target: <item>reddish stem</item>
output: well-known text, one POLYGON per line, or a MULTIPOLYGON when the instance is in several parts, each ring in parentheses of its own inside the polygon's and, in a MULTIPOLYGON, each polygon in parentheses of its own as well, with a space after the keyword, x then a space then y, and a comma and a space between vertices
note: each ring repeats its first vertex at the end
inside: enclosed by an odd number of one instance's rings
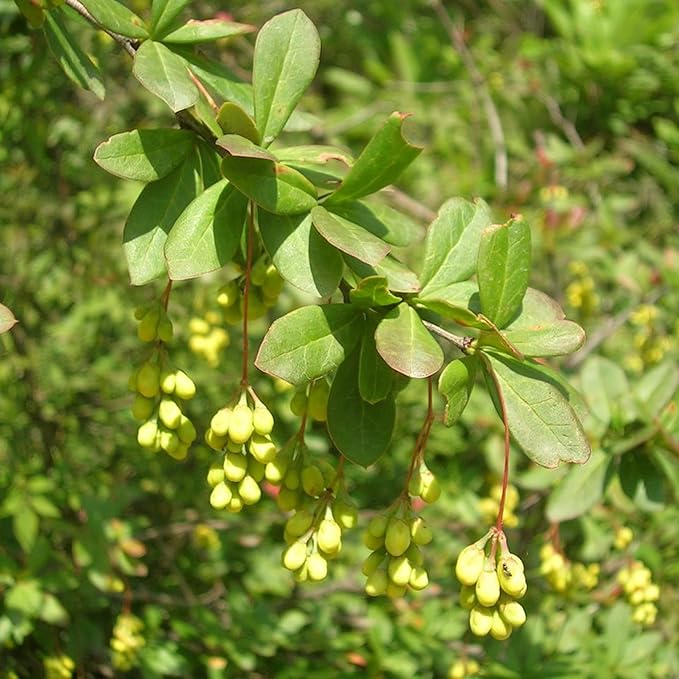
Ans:
POLYGON ((422 426, 418 434, 405 482, 404 495, 408 496, 408 488, 413 474, 417 466, 421 463, 426 445, 434 419, 432 378, 427 379, 428 391, 428 397, 427 412, 422 426))
POLYGON ((245 277, 243 295, 243 357, 242 370, 241 387, 248 387, 249 352, 248 319, 250 284, 253 254, 254 226, 254 205, 251 201, 249 207, 246 241, 246 250, 245 277))
POLYGON ((163 292, 160 300, 163 307, 166 311, 168 307, 170 294, 172 289, 173 281, 169 279, 163 292))

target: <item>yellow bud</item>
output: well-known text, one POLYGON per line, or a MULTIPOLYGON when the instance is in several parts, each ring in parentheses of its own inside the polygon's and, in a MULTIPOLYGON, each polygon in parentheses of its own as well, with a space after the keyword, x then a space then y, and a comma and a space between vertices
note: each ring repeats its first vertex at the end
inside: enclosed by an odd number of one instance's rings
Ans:
POLYGON ((283 555, 283 564, 286 569, 294 571, 301 567, 305 562, 307 558, 307 547, 306 543, 300 541, 296 541, 286 549, 283 555))
POLYGON ((475 585, 482 571, 485 558, 484 550, 476 544, 471 544, 464 548, 458 557, 455 568, 455 573, 457 578, 461 584, 471 586, 475 585))
POLYGON ((207 334, 210 330, 210 324, 206 320, 199 318, 194 317, 190 319, 188 326, 189 332, 192 334, 203 335, 207 334))
POLYGON ((399 586, 403 586, 408 585, 413 568, 405 555, 401 555, 400 557, 393 557, 389 560, 387 572, 392 582, 399 586))
POLYGON ((424 589, 428 586, 429 582, 428 575, 425 569, 421 566, 417 566, 412 569, 411 574, 409 580, 409 584, 411 588, 418 591, 424 589))
POLYGON ((503 640, 508 638, 511 634, 513 629, 500 614, 496 608, 493 613, 490 634, 495 640, 503 640))
POLYGON ((270 411, 264 406, 258 404, 255 408, 253 414, 253 425, 255 432, 261 435, 266 435, 270 434, 274 426, 274 418, 270 411))
POLYGON ((247 475, 239 482, 238 489, 239 493, 242 500, 245 505, 252 505, 257 503, 261 498, 261 489, 255 480, 251 476, 247 475))
POLYGON ((232 492, 230 487, 223 482, 221 482, 214 486, 209 499, 211 506, 217 509, 221 509, 227 506, 232 499, 232 492))
POLYGON ((160 386, 162 391, 167 394, 171 394, 174 393, 176 383, 175 374, 174 372, 165 370, 161 373, 160 380, 160 386))
POLYGON ((459 598, 459 602, 462 607, 467 610, 471 610, 477 603, 475 592, 475 586, 463 585, 460 592, 459 598))
POLYGON ((242 444, 248 441, 254 430, 253 423, 253 415, 252 411, 247 404, 240 403, 235 406, 229 424, 229 437, 231 441, 238 444, 242 444))
POLYGON ((311 388, 308 400, 308 412, 310 417, 315 420, 321 422, 325 422, 327 418, 327 408, 329 392, 329 384, 323 379, 314 383, 311 388))
POLYGON ((250 456, 248 458, 247 471, 248 475, 252 477, 259 484, 264 478, 265 469, 265 465, 254 458, 255 457, 250 456))
POLYGON ((368 578, 366 582, 365 590, 368 595, 373 597, 382 595, 386 593, 389 581, 386 571, 382 569, 377 569, 368 578))
POLYGON ((411 536, 414 543, 418 545, 425 545, 430 543, 433 537, 431 529, 426 524, 424 520, 420 517, 417 517, 411 521, 410 528, 411 536))
POLYGON ((175 392, 178 397, 184 400, 190 400, 196 395, 196 388, 194 383, 188 375, 181 370, 177 370, 175 374, 175 392))
POLYGON ((162 431, 160 434, 160 445, 162 449, 166 452, 171 455, 176 451, 179 445, 179 440, 175 433, 170 431, 162 431))
POLYGON ((275 445, 268 434, 264 435, 253 433, 249 443, 249 450, 255 459, 264 464, 271 462, 276 456, 277 450, 275 445))
POLYGON ((160 403, 159 410, 159 418, 164 425, 170 429, 176 429, 179 425, 181 420, 182 414, 180 409, 175 401, 169 398, 163 398, 160 403))
POLYGON ((221 437, 227 437, 229 426, 232 414, 232 409, 226 407, 219 410, 212 418, 210 423, 210 427, 216 436, 221 437))
POLYGON ((173 337, 173 325, 171 320, 165 314, 160 320, 158 324, 157 333, 158 339, 165 343, 167 343, 171 341, 173 337))
POLYGON ((153 398, 159 393, 160 387, 160 370, 158 366, 147 362, 141 366, 137 375, 137 389, 140 394, 147 398, 153 398))
POLYGON ((222 466, 214 466, 209 469, 207 476, 207 481, 210 486, 214 487, 219 483, 224 481, 224 471, 222 466))
POLYGON ((392 517, 387 526, 384 543, 387 550, 392 556, 399 556, 407 550, 411 541, 410 530, 408 524, 401 519, 392 517))
POLYGON ((160 319, 160 309, 159 305, 153 305, 141 319, 137 328, 137 333, 140 340, 144 342, 151 342, 156 339, 158 326, 160 319))
POLYGON ((476 583, 475 589, 475 593, 478 601, 482 606, 489 607, 493 606, 498 600, 500 595, 500 584, 496 570, 491 568, 489 569, 483 569, 476 583))
POLYGON ((460 661, 456 661, 448 670, 448 679, 463 679, 466 675, 466 668, 464 664, 460 661))
POLYGON ((136 394, 132 407, 132 413, 135 419, 139 421, 145 421, 151 416, 155 408, 155 400, 145 397, 140 394, 136 394))
POLYGON ((156 420, 155 419, 149 420, 141 425, 138 430, 137 437, 138 442, 141 447, 149 449, 154 449, 156 442, 156 436, 158 433, 158 428, 156 420))
POLYGON ((337 553, 341 547, 341 528, 334 520, 324 519, 319 526, 317 538, 319 547, 325 552, 332 554, 337 553))
POLYGON ((301 477, 302 487, 307 494, 313 497, 319 496, 325 488, 325 484, 322 473, 318 467, 314 465, 303 467, 301 477))
POLYGON ((384 544, 384 539, 380 537, 376 537, 371 533, 368 530, 364 531, 362 538, 363 543, 368 549, 372 550, 376 550, 381 548, 384 544))
POLYGON ((383 550, 373 552, 364 560, 361 571, 364 575, 368 577, 374 573, 380 565, 385 558, 386 554, 383 550))
POLYGON ((244 505, 242 498, 234 492, 232 498, 227 507, 228 511, 232 513, 239 513, 242 509, 244 505))
POLYGON ((358 519, 358 509, 353 503, 341 500, 337 500, 332 507, 332 512, 335 519, 340 525, 342 528, 347 529, 355 527, 358 519))
POLYGON ((205 434, 205 441, 213 450, 218 451, 222 451, 226 443, 226 437, 217 436, 212 429, 208 429, 205 434))
POLYGON ((386 595, 391 598, 399 598, 405 595, 407 590, 406 586, 401 586, 396 584, 392 582, 388 582, 386 590, 386 595))
POLYGON ((180 421, 177 433, 180 439, 183 443, 190 444, 196 439, 197 433, 193 424, 186 416, 182 415, 180 421))
POLYGON ((491 630, 493 619, 493 609, 487 608, 479 605, 475 605, 470 612, 469 621, 470 629, 475 636, 487 636, 491 630))
POLYGON ((308 576, 311 581, 318 581, 322 580, 327 576, 328 568, 326 559, 318 553, 312 553, 307 560, 308 576))
POLYGON ((239 300, 240 292, 236 281, 231 281, 220 288, 217 294, 217 303, 223 307, 231 307, 239 300))
POLYGON ((223 466, 225 475, 228 480, 234 482, 240 482, 245 477, 247 469, 247 457, 239 453, 227 453, 224 458, 223 466))
POLYGON ((376 516, 372 518, 368 525, 367 530, 370 534, 377 538, 382 538, 386 532, 388 521, 388 517, 382 514, 376 516))
POLYGON ((277 485, 281 483, 287 470, 287 462, 279 457, 266 464, 265 471, 265 476, 266 480, 273 484, 277 485))
POLYGON ((502 588, 506 593, 512 596, 519 596, 521 592, 525 590, 526 583, 524 573, 524 567, 522 561, 515 555, 511 554, 501 555, 497 565, 497 577, 502 588))
POLYGON ((522 605, 517 601, 509 599, 505 601, 501 601, 498 607, 499 613, 506 622, 514 628, 522 626, 526 620, 526 614, 522 605))

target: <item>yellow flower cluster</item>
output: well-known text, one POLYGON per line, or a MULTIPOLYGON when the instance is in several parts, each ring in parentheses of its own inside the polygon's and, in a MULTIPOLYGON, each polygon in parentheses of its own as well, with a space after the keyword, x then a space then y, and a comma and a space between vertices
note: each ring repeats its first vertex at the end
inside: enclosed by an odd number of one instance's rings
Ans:
POLYGON ((188 342, 189 348, 193 353, 205 359, 211 367, 216 367, 219 363, 221 352, 230 345, 230 337, 228 333, 221 325, 221 318, 218 312, 209 311, 201 318, 195 317, 190 319, 188 327, 191 334, 188 342))
POLYGON ((50 656, 43 659, 43 666, 46 679, 69 679, 72 677, 75 666, 74 660, 67 655, 63 654, 58 656, 50 656))
POLYGON ((599 307, 600 299, 595 290, 594 280, 590 274, 587 266, 584 262, 575 260, 569 263, 569 271, 574 278, 566 289, 566 297, 570 306, 575 309, 579 309, 584 316, 590 315, 599 307))
MULTIPOLYGON (((489 524, 495 522, 499 509, 499 505, 502 492, 502 486, 499 482, 490 487, 489 496, 480 499, 478 505, 479 510, 482 516, 484 523, 489 524)), ((519 523, 518 517, 514 512, 518 505, 520 500, 520 496, 516 487, 511 484, 507 486, 503 518, 503 522, 506 527, 515 528, 519 523)))
POLYGON ((541 565, 540 572, 547 580, 553 590, 562 593, 578 588, 592 591, 597 585, 600 572, 599 564, 586 564, 570 561, 561 553, 557 551, 551 543, 545 543, 540 550, 541 565))
POLYGON ((453 663, 448 670, 447 679, 463 679, 469 676, 477 675, 480 670, 480 665, 475 659, 465 660, 460 659, 453 663))
POLYGON ((652 573, 641 561, 632 561, 629 565, 618 572, 617 581, 622 587, 628 601, 634 608, 633 616, 634 621, 644 626, 649 626, 654 623, 657 615, 657 608, 656 603, 659 599, 660 591, 658 585, 652 582, 652 573))

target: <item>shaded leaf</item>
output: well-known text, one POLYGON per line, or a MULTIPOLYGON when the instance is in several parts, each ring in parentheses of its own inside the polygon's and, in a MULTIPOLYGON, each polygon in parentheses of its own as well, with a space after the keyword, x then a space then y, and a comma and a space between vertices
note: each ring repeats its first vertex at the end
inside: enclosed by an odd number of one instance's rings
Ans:
POLYGON ((0 334, 8 331, 18 322, 10 309, 4 305, 0 303, 0 334))
POLYGON ((351 461, 363 467, 367 467, 375 462, 387 449, 391 441, 395 424, 395 398, 391 395, 376 403, 369 403, 362 399, 358 383, 359 361, 359 352, 355 351, 338 368, 330 390, 328 402, 328 413, 327 426, 329 435, 337 449, 351 461))
POLYGON ((376 323, 370 322, 366 324, 361 345, 358 372, 358 384, 361 398, 368 403, 376 403, 387 398, 391 392, 394 374, 377 351, 374 335, 376 328, 376 323))
POLYGON ((505 330, 537 330, 554 325, 556 321, 565 320, 565 315, 559 304, 544 292, 528 287, 520 305, 518 312, 509 324, 505 325, 505 330))
POLYGON ((389 311, 379 323, 375 335, 377 350, 386 363, 394 370, 409 377, 422 378, 430 376, 439 370, 443 363, 443 352, 440 346, 423 324, 415 309, 405 303, 401 303, 398 307, 389 311))
POLYGON ((551 325, 545 326, 535 330, 524 329, 514 330, 505 330, 500 333, 501 337, 494 333, 482 333, 479 339, 479 345, 492 346, 504 350, 503 338, 525 356, 532 357, 546 357, 567 355, 577 350, 584 344, 585 338, 584 330, 576 323, 569 321, 559 321, 551 325))
POLYGON ((528 286, 531 256, 531 242, 529 226, 520 218, 510 220, 506 224, 489 226, 482 232, 477 261, 477 280, 482 312, 499 328, 503 328, 513 317, 519 308, 528 286))
POLYGON ((155 181, 165 176, 180 164, 193 147, 194 135, 188 131, 176 129, 145 129, 115 134, 97 147, 94 154, 94 161, 106 171, 119 177, 146 182, 155 181))
POLYGON ((43 593, 39 582, 32 580, 19 582, 7 591, 4 598, 5 606, 10 609, 21 612, 28 617, 34 617, 38 615, 43 601, 43 593))
POLYGON ((447 401, 444 412, 444 424, 449 427, 456 422, 466 407, 474 386, 478 363, 478 358, 474 356, 467 356, 451 361, 442 371, 438 381, 438 389, 447 401))
POLYGON ((474 203, 458 198, 454 198, 445 202, 441 207, 435 219, 428 228, 425 240, 425 250, 422 271, 420 278, 423 287, 422 295, 429 295, 434 289, 446 287, 469 278, 476 271, 476 263, 481 233, 492 221, 489 206, 479 198, 474 203))
POLYGON ((446 319, 451 320, 463 326, 484 329, 491 329, 492 325, 486 320, 478 316, 480 309, 480 303, 477 284, 472 281, 461 281, 445 287, 430 289, 421 293, 413 300, 414 304, 430 310, 446 319))
POLYGON ((636 403, 640 413, 644 415, 645 419, 650 422, 659 416, 662 410, 669 404, 679 387, 679 369, 673 361, 665 361, 644 373, 636 382, 633 389, 636 403))
POLYGON ((621 486, 626 495, 643 511, 659 511, 665 507, 664 477, 656 466, 647 452, 643 449, 624 454, 620 459, 619 477, 621 486))
POLYGON ((188 5, 190 0, 152 0, 151 13, 151 34, 154 39, 159 39, 163 37, 164 32, 171 28, 182 11, 188 5))
POLYGON ((145 39, 149 35, 142 19, 124 5, 114 0, 80 0, 85 7, 100 25, 113 32, 130 38, 139 39, 145 39))
POLYGON ((45 14, 42 8, 38 6, 29 0, 14 0, 17 6, 32 28, 39 28, 43 25, 45 18, 45 14))
POLYGON ((240 242, 247 210, 247 199, 226 181, 222 180, 207 189, 190 203, 178 218, 168 236, 164 249, 169 277, 174 280, 194 278, 222 267, 231 260, 240 242))
POLYGON ((409 116, 395 111, 367 144, 342 182, 340 186, 326 201, 326 206, 357 199, 375 192, 394 182, 407 166, 421 153, 422 149, 409 143, 403 135, 403 122, 409 116))
POLYGON ((581 389, 586 402, 592 414, 607 428, 611 423, 618 426, 635 419, 635 409, 628 381, 621 367, 609 359, 599 356, 591 356, 584 362, 580 375, 581 389))
POLYGON ((414 293, 418 292, 420 285, 416 274, 412 271, 403 263, 388 255, 377 266, 371 266, 345 253, 344 258, 349 268, 354 272, 362 279, 374 276, 383 277, 387 278, 389 290, 396 292, 409 293, 414 293))
POLYGON ((226 134, 217 139, 215 143, 226 151, 230 156, 266 160, 276 162, 276 157, 265 149, 259 146, 248 138, 237 134, 226 134))
POLYGON ((573 467, 569 469, 566 475, 548 497, 546 509, 546 516, 550 522, 557 523, 575 518, 586 513, 603 498, 609 463, 609 459, 600 449, 592 452, 590 460, 586 464, 573 467))
POLYGON ((276 215, 260 210, 259 215, 259 229, 265 247, 282 277, 296 287, 316 297, 328 297, 336 290, 341 280, 344 264, 340 253, 323 239, 312 226, 310 214, 290 216, 276 215))
POLYGON ((60 7, 56 7, 45 13, 45 20, 43 27, 48 45, 60 66, 67 76, 78 86, 94 93, 98 98, 104 100, 105 90, 101 74, 98 68, 82 50, 76 40, 72 38, 65 24, 65 10, 60 7))
POLYGON ((342 251, 370 265, 378 265, 388 253, 390 249, 389 245, 362 227, 339 216, 331 213, 322 206, 315 206, 311 211, 312 222, 320 234, 332 245, 342 251))
POLYGON ((194 105, 198 99, 199 93, 197 88, 190 76, 187 62, 160 42, 145 40, 135 53, 133 70, 133 74, 146 89, 160 98, 175 112, 186 109, 194 105))
POLYGON ((250 25, 238 23, 222 19, 215 18, 206 20, 196 20, 192 19, 182 26, 163 35, 162 41, 165 43, 182 43, 191 44, 219 40, 219 39, 242 35, 253 32, 256 29, 250 25))
POLYGON ((370 307, 377 306, 388 306, 400 303, 402 299, 394 295, 389 291, 386 277, 380 276, 371 276, 360 281, 356 287, 350 291, 350 298, 353 304, 360 306, 370 307))
POLYGON ((278 15, 267 22, 260 31, 256 40, 252 74, 255 118, 262 142, 266 147, 280 133, 302 95, 314 78, 320 58, 320 39, 314 25, 302 10, 296 9, 278 15))
POLYGON ((509 428, 513 437, 531 460, 545 467, 555 467, 561 462, 585 463, 590 455, 590 447, 581 424, 563 392, 542 373, 529 364, 504 355, 497 355, 483 352, 486 381, 497 411, 501 415, 502 411, 498 398, 496 384, 489 373, 491 369, 504 398, 509 428))
POLYGON ((248 139, 255 144, 260 144, 260 136, 254 121, 247 112, 235 103, 227 101, 220 108, 217 117, 217 121, 224 134, 232 134, 239 135, 248 139))
POLYGON ((230 156, 225 156, 221 163, 222 172, 239 190, 264 209, 275 214, 290 215, 305 213, 316 205, 315 188, 301 174, 280 164, 261 159, 230 156))
POLYGON ((360 340, 362 332, 362 316, 357 310, 347 304, 333 304, 318 306, 306 306, 293 311, 278 319, 271 325, 261 344, 254 364, 263 372, 295 384, 303 384, 326 374, 337 367, 360 340))
POLYGON ((16 538, 25 553, 29 553, 34 545, 37 536, 39 524, 39 517, 27 504, 23 504, 13 515, 13 530, 16 538))

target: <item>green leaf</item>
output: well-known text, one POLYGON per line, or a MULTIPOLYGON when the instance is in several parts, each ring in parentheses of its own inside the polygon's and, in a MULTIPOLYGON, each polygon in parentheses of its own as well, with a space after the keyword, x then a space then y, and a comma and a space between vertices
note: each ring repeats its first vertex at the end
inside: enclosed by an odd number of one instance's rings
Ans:
POLYGON ((477 278, 482 312, 501 329, 511 321, 519 308, 528 286, 531 256, 531 240, 529 227, 520 217, 501 225, 493 225, 486 228, 481 235, 477 263, 477 278))
POLYGON ((653 422, 672 399, 679 386, 679 369, 673 361, 665 361, 644 373, 635 384, 633 390, 636 403, 639 411, 648 422, 653 422))
POLYGON ((368 307, 381 306, 390 306, 395 304, 399 304, 402 300, 389 291, 386 277, 380 276, 370 276, 360 281, 356 287, 350 291, 350 298, 352 303, 358 306, 368 307))
POLYGON ((63 8, 56 7, 45 13, 45 21, 43 28, 49 47, 63 71, 78 86, 94 93, 98 98, 103 100, 105 95, 105 89, 99 69, 81 49, 77 41, 71 37, 65 25, 65 18, 66 14, 63 8))
POLYGON ((444 412, 444 424, 451 427, 461 415, 466 407, 473 389, 479 360, 474 356, 466 356, 452 361, 446 366, 439 377, 438 386, 439 391, 447 401, 444 412))
POLYGON ((659 511, 665 507, 664 479, 663 474, 659 471, 646 450, 644 449, 627 453, 621 457, 620 462, 619 475, 621 487, 625 493, 641 510, 650 512, 659 511))
POLYGON ((317 230, 330 244, 342 251, 370 265, 377 265, 385 258, 390 249, 389 245, 359 225, 331 213, 321 206, 316 206, 311 211, 312 222, 317 230))
POLYGON ((61 515, 59 508, 49 499, 45 496, 41 495, 32 495, 30 498, 30 504, 33 509, 38 515, 49 518, 59 518, 61 515))
POLYGON ((256 40, 252 74, 255 117, 263 144, 267 146, 278 136, 305 91, 314 78, 320 60, 320 39, 313 23, 301 10, 297 9, 280 14, 267 22, 260 31, 256 40))
POLYGON ((422 149, 409 143, 403 136, 403 122, 409 116, 395 111, 367 144, 337 190, 327 199, 326 204, 328 206, 357 199, 375 192, 394 182, 410 163, 421 153, 422 149))
POLYGON ((609 459, 601 450, 595 450, 587 464, 575 466, 569 469, 566 475, 548 497, 546 509, 546 518, 553 523, 557 523, 575 518, 586 513, 603 498, 609 464, 609 459))
POLYGON ((190 0, 153 0, 151 10, 151 36, 155 39, 161 39, 165 31, 171 28, 175 22, 175 20, 188 4, 190 0))
POLYGON ((182 26, 165 34, 162 39, 162 42, 167 43, 192 44, 212 41, 250 33, 256 29, 253 26, 216 18, 207 20, 196 20, 192 19, 182 26))
POLYGON ((375 335, 377 350, 386 363, 394 370, 409 377, 420 378, 428 377, 438 371, 443 363, 443 352, 440 346, 423 324, 415 309, 404 302, 394 309, 387 313, 378 325, 375 335))
POLYGON ((445 287, 431 289, 420 294, 411 301, 417 305, 430 310, 446 319, 451 320, 465 327, 473 327, 481 329, 491 329, 492 327, 487 321, 477 316, 480 311, 480 304, 477 284, 472 281, 461 281, 445 287))
POLYGON ((418 224, 402 213, 382 203, 362 201, 344 203, 333 206, 332 211, 350 221, 361 226, 389 244, 400 247, 406 247, 422 236, 422 229, 418 224))
POLYGON ((45 19, 45 13, 42 8, 38 6, 29 0, 14 0, 19 9, 28 22, 31 28, 41 28, 45 19))
POLYGON ((282 215, 293 215, 308 212, 316 205, 315 187, 298 172, 281 164, 258 158, 239 157, 226 155, 222 160, 221 166, 222 172, 238 189, 261 207, 270 212, 282 215))
POLYGON ((411 293, 416 293, 421 288, 416 274, 405 265, 389 255, 382 260, 377 266, 371 266, 355 258, 345 254, 344 259, 350 269, 357 274, 360 279, 364 279, 372 276, 385 277, 388 282, 388 289, 394 292, 411 293))
POLYGON ((160 98, 175 112, 189 108, 195 104, 199 96, 198 90, 190 76, 187 61, 161 43, 146 39, 135 53, 133 70, 133 74, 146 89, 160 98))
POLYGON ((490 210, 486 203, 479 199, 472 203, 460 198, 454 198, 445 202, 441 207, 436 218, 428 228, 425 243, 424 261, 420 279, 422 283, 422 296, 431 296, 432 291, 468 279, 476 271, 476 263, 481 233, 492 221, 490 210))
POLYGON ((114 0, 80 0, 85 7, 101 26, 113 32, 130 38, 139 39, 145 39, 149 35, 142 19, 122 4, 114 0))
POLYGON ((565 320, 565 314, 558 303, 544 292, 528 287, 521 303, 518 313, 509 324, 505 326, 505 331, 513 330, 537 330, 554 325, 558 321, 565 320))
POLYGON ((337 449, 351 461, 365 468, 374 463, 387 449, 391 441, 395 424, 395 401, 392 395, 376 403, 367 403, 361 396, 358 383, 359 361, 359 352, 355 351, 340 365, 330 388, 327 425, 329 435, 337 449))
POLYGON ((165 176, 181 163, 194 146, 194 135, 188 131, 176 129, 147 129, 145 130, 135 130, 114 135, 97 147, 94 154, 94 161, 106 171, 119 177, 146 182, 155 181, 165 176))
POLYGON ((256 366, 265 373, 278 377, 296 385, 303 384, 326 374, 337 367, 357 344, 361 336, 362 328, 362 315, 354 308, 344 303, 318 306, 308 306, 295 310, 276 320, 270 327, 260 346, 255 362, 256 366))
POLYGON ((246 137, 236 134, 226 134, 217 139, 215 143, 221 148, 225 150, 230 156, 263 160, 275 162, 277 158, 267 150, 259 146, 246 137))
POLYGON ((51 625, 64 625, 69 621, 69 617, 68 613, 64 607, 55 596, 49 593, 45 593, 41 602, 39 616, 41 620, 51 625))
POLYGON ((5 606, 9 609, 20 612, 30 618, 38 615, 43 601, 43 593, 40 586, 40 583, 34 580, 28 580, 19 582, 6 592, 4 600, 5 606))
POLYGON ((504 355, 496 355, 484 352, 483 357, 486 381, 497 411, 501 415, 502 411, 499 403, 496 385, 488 371, 492 371, 504 398, 510 433, 531 460, 542 466, 555 467, 561 462, 584 463, 589 458, 591 450, 581 424, 567 399, 567 395, 553 382, 548 380, 546 376, 526 362, 521 362, 504 355))
POLYGON ((258 214, 259 229, 265 247, 282 277, 296 287, 309 294, 321 298, 330 296, 337 288, 341 279, 344 265, 340 253, 325 241, 311 225, 311 215, 280 216, 260 210, 258 214))
POLYGON ((0 334, 8 331, 18 322, 10 309, 4 305, 0 303, 0 334))
POLYGON ((231 260, 239 245, 247 211, 247 199, 224 179, 208 188, 188 205, 176 221, 166 240, 164 251, 169 277, 174 280, 194 278, 222 267, 231 260))
POLYGON ((376 328, 376 323, 370 322, 366 324, 361 345, 358 372, 358 381, 360 396, 366 402, 372 404, 382 401, 391 394, 394 375, 392 371, 382 358, 377 351, 374 335, 376 328))
POLYGON ((260 143, 260 137, 254 121, 241 107, 234 103, 227 101, 220 108, 217 117, 217 121, 224 134, 233 134, 242 136, 256 144, 260 143))
POLYGON ((39 524, 39 516, 27 505, 22 505, 13 516, 13 530, 16 537, 24 552, 30 552, 37 536, 39 524))
POLYGON ((612 423, 618 427, 635 419, 636 412, 629 384, 624 372, 618 364, 606 358, 599 356, 591 356, 584 362, 580 375, 581 391, 590 410, 594 417, 600 421, 603 427, 607 427, 612 423))
POLYGON ((350 156, 340 149, 330 146, 319 146, 310 145, 306 146, 290 147, 275 150, 280 161, 299 171, 317 187, 332 191, 338 186, 340 181, 346 174, 349 164, 353 162, 350 156))
POLYGON ((149 184, 143 189, 132 208, 126 222, 123 234, 124 249, 132 285, 143 285, 166 273, 164 250, 167 235, 183 211, 202 189, 202 184, 195 154, 191 154, 183 163, 164 178, 149 184))
MULTIPOLYGON (((556 323, 533 330, 504 330, 499 334, 523 355, 530 357, 546 357, 567 355, 577 350, 584 344, 585 338, 584 330, 576 323, 569 321, 558 321, 556 323)), ((504 344, 496 334, 491 332, 482 333, 479 339, 479 344, 483 346, 492 346, 504 350, 504 344)))

